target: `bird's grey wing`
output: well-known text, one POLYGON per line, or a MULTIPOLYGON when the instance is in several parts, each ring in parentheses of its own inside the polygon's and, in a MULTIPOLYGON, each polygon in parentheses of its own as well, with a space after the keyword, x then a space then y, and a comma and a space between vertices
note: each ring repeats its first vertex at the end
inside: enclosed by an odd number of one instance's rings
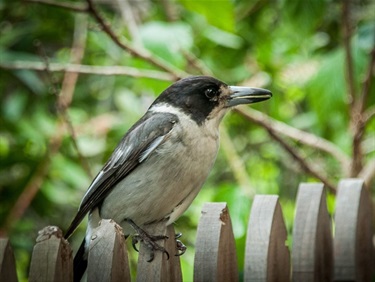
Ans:
POLYGON ((146 160, 149 155, 168 137, 168 133, 172 130, 174 126, 178 121, 177 116, 167 113, 155 113, 151 115, 147 114, 134 125, 123 138, 118 145, 105 165, 95 178, 88 189, 82 200, 77 214, 73 220, 64 237, 68 238, 89 211, 98 205, 118 182, 120 181, 139 165, 146 160))

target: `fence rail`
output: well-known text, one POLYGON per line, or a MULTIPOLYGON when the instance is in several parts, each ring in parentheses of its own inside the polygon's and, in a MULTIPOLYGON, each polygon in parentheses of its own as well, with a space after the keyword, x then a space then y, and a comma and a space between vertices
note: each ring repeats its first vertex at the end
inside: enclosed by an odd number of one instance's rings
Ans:
MULTIPOLYGON (((297 197, 293 233, 293 243, 291 249, 286 245, 287 233, 278 196, 270 195, 256 195, 252 205, 247 232, 243 281, 370 281, 374 278, 375 262, 373 238, 374 234, 372 203, 361 179, 346 179, 339 182, 333 223, 327 211, 325 192, 323 184, 317 183, 311 184, 306 183, 300 184, 297 197)), ((229 212, 225 203, 206 203, 202 209, 202 215, 198 226, 194 264, 194 281, 239 281, 239 276, 234 238, 229 212)), ((89 251, 87 281, 131 281, 126 245, 120 227, 110 220, 103 220, 98 228, 94 231, 89 251)), ((67 241, 63 239, 61 231, 57 227, 49 226, 40 231, 33 251, 28 281, 73 281, 72 258, 72 251, 67 241)), ((137 281, 182 281, 182 277, 179 257, 171 255, 168 261, 164 253, 156 252, 152 263, 147 262, 149 257, 145 246, 141 243, 137 269, 137 281)), ((14 256, 8 239, 2 238, 0 242, 0 281, 17 281, 14 256)), ((164 224, 156 224, 147 229, 153 234, 164 234, 173 239, 175 233, 172 225, 165 229, 164 224)), ((158 241, 171 254, 177 252, 174 240, 158 241)))

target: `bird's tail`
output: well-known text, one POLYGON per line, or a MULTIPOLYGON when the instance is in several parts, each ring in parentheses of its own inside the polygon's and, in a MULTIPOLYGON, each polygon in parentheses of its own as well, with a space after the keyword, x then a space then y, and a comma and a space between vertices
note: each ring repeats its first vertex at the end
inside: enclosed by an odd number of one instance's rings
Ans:
POLYGON ((84 274, 86 270, 87 266, 87 257, 85 253, 85 240, 84 238, 74 258, 73 275, 74 279, 73 281, 75 282, 79 282, 84 274))

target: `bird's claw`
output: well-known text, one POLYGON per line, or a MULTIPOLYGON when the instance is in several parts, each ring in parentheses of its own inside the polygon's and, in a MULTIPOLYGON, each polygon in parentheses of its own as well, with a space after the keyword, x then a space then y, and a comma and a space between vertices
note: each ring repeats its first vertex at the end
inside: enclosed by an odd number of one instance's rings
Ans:
POLYGON ((150 250, 150 256, 148 260, 146 261, 151 262, 154 258, 154 252, 156 251, 160 251, 166 254, 167 255, 167 259, 169 259, 169 254, 164 247, 161 246, 154 241, 169 239, 168 238, 168 236, 161 235, 155 236, 150 235, 145 232, 145 233, 133 235, 132 240, 132 245, 134 249, 138 252, 140 252, 139 251, 136 245, 139 242, 143 242, 147 248, 148 249, 150 250))
POLYGON ((136 246, 136 245, 139 241, 137 236, 135 235, 133 236, 132 237, 132 245, 134 250, 138 252, 139 252, 139 250, 136 246))
POLYGON ((177 249, 179 252, 174 256, 179 256, 183 255, 186 251, 187 247, 179 240, 176 239, 176 243, 177 249))
POLYGON ((150 256, 147 262, 151 262, 154 258, 154 252, 156 251, 160 251, 166 254, 167 255, 167 259, 169 259, 169 254, 164 247, 161 246, 154 241, 169 239, 168 238, 168 236, 162 235, 155 235, 157 236, 150 235, 145 231, 141 228, 136 225, 132 220, 128 219, 129 223, 138 234, 133 235, 132 240, 132 245, 134 249, 138 252, 139 252, 138 247, 137 249, 136 244, 139 242, 143 242, 147 248, 148 249, 150 250, 150 256))
POLYGON ((178 233, 175 235, 176 247, 178 251, 178 253, 174 256, 179 256, 183 255, 186 251, 187 247, 179 240, 178 240, 182 235, 182 233, 178 233))

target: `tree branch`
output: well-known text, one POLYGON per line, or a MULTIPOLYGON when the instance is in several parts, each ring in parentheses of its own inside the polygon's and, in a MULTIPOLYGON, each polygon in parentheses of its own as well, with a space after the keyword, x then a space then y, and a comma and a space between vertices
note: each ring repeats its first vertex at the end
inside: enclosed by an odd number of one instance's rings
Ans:
POLYGON ((251 121, 261 125, 266 129, 270 136, 280 144, 292 157, 296 161, 297 161, 305 172, 320 180, 320 181, 326 185, 327 189, 329 189, 331 193, 336 194, 336 189, 335 185, 319 172, 310 164, 307 162, 301 154, 286 142, 276 133, 275 127, 268 123, 270 120, 253 119, 251 115, 245 114, 247 112, 242 109, 236 107, 235 111, 240 113, 246 118, 251 121))
POLYGON ((369 64, 363 84, 362 89, 362 94, 359 100, 357 101, 353 110, 353 122, 352 126, 354 127, 353 142, 353 162, 351 172, 351 177, 356 177, 360 172, 363 168, 363 162, 362 141, 366 126, 371 119, 375 114, 375 107, 374 105, 366 109, 367 102, 369 94, 371 89, 371 85, 373 78, 375 66, 375 42, 374 44, 374 48, 371 50, 369 64))
POLYGON ((352 27, 351 22, 350 7, 351 1, 346 0, 342 2, 343 4, 342 9, 343 39, 344 49, 345 53, 346 79, 348 90, 348 101, 351 108, 351 112, 355 102, 355 85, 354 72, 352 54, 351 47, 351 43, 352 27))
POLYGON ((138 47, 143 49, 143 45, 140 36, 139 28, 135 17, 135 12, 129 2, 129 0, 116 0, 116 2, 122 18, 124 26, 126 26, 129 32, 133 45, 138 47))
POLYGON ((78 12, 87 12, 91 14, 101 27, 104 32, 110 37, 115 44, 133 56, 140 58, 161 69, 165 71, 170 74, 174 78, 171 80, 175 81, 188 75, 184 72, 175 68, 168 63, 143 49, 137 49, 133 47, 129 44, 125 42, 120 40, 116 34, 113 31, 110 25, 106 23, 104 19, 99 13, 94 4, 92 0, 86 0, 88 6, 77 5, 71 4, 67 2, 60 2, 48 0, 24 0, 31 3, 38 3, 67 9, 78 12))
MULTIPOLYGON (((30 205, 32 201, 42 185, 43 181, 49 170, 51 162, 51 157, 57 153, 62 141, 62 137, 55 135, 50 139, 46 156, 40 161, 35 171, 25 186, 21 194, 9 212, 6 219, 4 224, 3 229, 0 233, 7 233, 18 220, 22 217, 26 210, 30 205)), ((64 128, 60 127, 57 129, 60 136, 64 128)), ((59 126, 63 126, 60 123, 59 126)))
POLYGON ((371 83, 372 85, 375 69, 375 43, 374 41, 374 46, 369 55, 370 55, 369 63, 364 81, 363 82, 361 99, 359 103, 359 112, 362 113, 366 110, 365 109, 370 92, 371 88, 371 83))
MULTIPOLYGON (((351 46, 352 29, 351 16, 351 1, 342 1, 342 18, 343 40, 345 58, 346 78, 349 104, 350 108, 349 112, 350 116, 350 129, 353 134, 352 147, 352 161, 350 167, 350 177, 356 177, 363 167, 362 139, 364 131, 365 125, 363 121, 362 110, 364 106, 363 101, 357 99, 355 88, 355 83, 353 62, 351 46)), ((362 100, 367 98, 367 94, 362 96, 362 100)))
POLYGON ((318 179, 323 183, 325 184, 325 185, 331 193, 336 194, 336 189, 335 185, 331 182, 324 176, 319 173, 312 165, 307 162, 303 156, 298 153, 298 151, 288 144, 274 132, 272 128, 268 127, 270 128, 266 128, 271 137, 279 143, 301 166, 304 171, 314 177, 318 179))
POLYGON ((109 24, 106 23, 97 10, 92 0, 86 0, 88 4, 88 9, 91 14, 99 24, 103 30, 113 41, 117 45, 122 49, 126 51, 132 55, 145 60, 172 75, 174 79, 172 80, 177 80, 187 75, 187 74, 176 69, 164 61, 160 60, 160 59, 144 50, 138 50, 132 47, 128 43, 122 42, 112 30, 109 24))
MULTIPOLYGON (((52 157, 58 152, 62 142, 63 136, 62 132, 64 128, 67 128, 75 146, 82 165, 90 176, 90 171, 86 162, 80 152, 77 145, 74 129, 69 119, 66 111, 70 104, 71 103, 77 79, 77 73, 66 72, 64 78, 61 91, 58 94, 58 90, 52 85, 57 98, 56 102, 58 111, 61 117, 56 127, 55 133, 50 139, 46 156, 42 159, 37 168, 14 205, 8 214, 4 228, 6 232, 20 219, 30 205, 32 201, 41 187, 44 179, 49 171, 52 157)), ((70 57, 71 61, 78 63, 82 60, 86 41, 87 21, 86 14, 84 18, 78 16, 77 14, 75 28, 75 35, 73 41, 70 57)), ((49 64, 48 59, 43 52, 42 56, 45 60, 45 69, 50 79, 49 64)))
MULTIPOLYGON (((106 75, 110 76, 115 75, 124 75, 138 78, 139 77, 143 77, 150 78, 167 81, 172 81, 176 78, 167 72, 163 72, 151 70, 140 70, 136 68, 121 66, 94 66, 74 64, 49 63, 49 71, 54 72, 66 72, 86 74, 106 75)), ((25 69, 33 70, 38 71, 46 71, 46 67, 45 63, 41 62, 21 61, 15 61, 11 62, 0 62, 0 68, 12 70, 25 69)))
MULTIPOLYGON (((83 58, 86 44, 87 32, 87 16, 77 14, 76 17, 75 29, 73 37, 73 42, 72 47, 70 51, 70 64, 80 64, 83 58)), ((61 93, 59 94, 57 103, 60 110, 65 110, 71 104, 78 76, 77 72, 66 71, 63 79, 61 93)), ((50 66, 48 66, 48 70, 50 70, 50 66)))
POLYGON ((198 73, 204 75, 209 76, 213 76, 213 74, 211 70, 198 58, 194 55, 194 54, 182 49, 181 52, 184 56, 189 66, 198 71, 198 73))
POLYGON ((364 117, 364 123, 367 124, 375 115, 375 105, 371 107, 370 107, 365 111, 363 115, 364 117))
POLYGON ((279 134, 284 135, 296 141, 317 149, 327 153, 336 159, 340 163, 342 171, 344 175, 348 170, 350 158, 334 144, 327 140, 310 133, 298 129, 290 126, 282 122, 275 120, 268 116, 260 112, 255 110, 248 107, 238 107, 233 110, 255 123, 260 125, 268 130, 269 127, 273 132, 279 134))
MULTIPOLYGON (((92 178, 92 174, 89 165, 87 161, 81 153, 79 149, 75 131, 69 116, 67 110, 71 103, 73 99, 74 91, 78 78, 78 73, 72 72, 65 72, 61 90, 58 96, 57 105, 60 114, 61 114, 69 132, 75 149, 78 155, 79 161, 89 177, 92 178)), ((73 43, 70 54, 70 62, 73 63, 80 64, 83 58, 86 44, 87 32, 87 14, 77 14, 75 18, 75 29, 74 34, 73 43)))
POLYGON ((371 186, 373 183, 375 179, 375 159, 373 159, 369 161, 369 162, 362 170, 358 175, 359 178, 363 179, 366 185, 370 192, 371 189, 371 186))

